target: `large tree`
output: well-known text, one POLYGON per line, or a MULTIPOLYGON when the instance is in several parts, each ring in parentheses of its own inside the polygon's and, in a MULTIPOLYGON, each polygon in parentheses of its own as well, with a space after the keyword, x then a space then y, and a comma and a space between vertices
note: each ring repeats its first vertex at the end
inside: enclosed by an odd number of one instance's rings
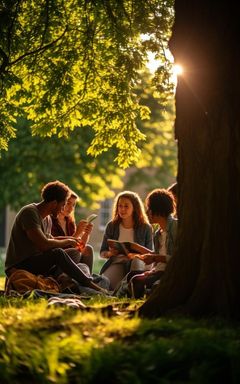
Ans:
MULTIPOLYGON (((9 138, 13 137, 15 133, 13 127, 14 119, 23 111, 33 122, 31 129, 34 135, 49 136, 55 134, 59 137, 68 136, 72 130, 91 126, 95 133, 88 152, 96 156, 114 146, 118 150, 118 163, 125 167, 137 160, 140 153, 138 145, 145 137, 136 125, 136 119, 148 116, 149 112, 147 108, 139 104, 134 88, 139 78, 139 69, 146 63, 148 50, 154 52, 166 63, 165 50, 173 15, 172 8, 172 0, 47 0, 10 0, 0 2, 0 90, 1 94, 0 115, 0 148, 7 148, 9 138)), ((159 70, 158 74, 162 85, 167 71, 159 70)))
POLYGON ((198 316, 217 315, 235 318, 240 316, 240 237, 239 232, 240 210, 240 79, 239 75, 240 57, 240 47, 239 43, 240 27, 237 6, 234 1, 223 1, 193 0, 189 1, 175 0, 175 21, 170 46, 176 61, 183 65, 184 73, 178 82, 176 97, 176 135, 178 142, 179 167, 178 172, 179 194, 179 230, 176 250, 157 289, 141 307, 140 312, 142 316, 154 317, 174 311, 198 316))

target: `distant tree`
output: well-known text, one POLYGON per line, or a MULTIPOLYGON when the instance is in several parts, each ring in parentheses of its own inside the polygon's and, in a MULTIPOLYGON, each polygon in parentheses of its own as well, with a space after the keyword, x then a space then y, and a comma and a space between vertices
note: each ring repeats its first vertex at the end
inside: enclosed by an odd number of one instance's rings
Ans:
POLYGON ((184 75, 179 78, 176 95, 176 121, 175 126, 178 143, 178 156, 179 160, 178 177, 179 204, 178 209, 179 224, 178 239, 175 253, 168 265, 159 286, 140 309, 141 316, 154 317, 164 314, 175 312, 197 316, 215 315, 239 319, 240 315, 240 238, 239 233, 240 211, 240 111, 239 107, 240 91, 240 78, 239 73, 240 61, 239 40, 240 30, 239 15, 236 2, 230 1, 189 1, 175 0, 175 21, 170 46, 176 61, 184 66, 184 75))
POLYGON ((75 129, 68 138, 64 137, 60 139, 56 136, 43 138, 38 136, 32 137, 30 130, 31 126, 30 122, 25 119, 20 119, 18 123, 17 133, 17 137, 9 142, 9 150, 2 153, 2 157, 0 161, 0 172, 1 176, 0 193, 0 208, 9 205, 12 209, 17 209, 31 201, 38 201, 40 189, 43 185, 51 180, 59 179, 69 185, 80 197, 81 206, 96 207, 96 202, 100 200, 113 196, 112 189, 123 187, 122 178, 124 174, 123 170, 116 166, 114 159, 116 155, 116 151, 108 151, 107 153, 100 155, 97 161, 86 153, 94 134, 90 128, 79 130, 75 129))
POLYGON ((69 0, 64 2, 60 0, 10 0, 0 2, 0 128, 1 132, 0 148, 6 149, 10 138, 15 136, 13 125, 16 118, 23 111, 33 123, 31 127, 32 133, 42 136, 51 136, 66 137, 75 129, 85 129, 90 126, 94 131, 94 137, 87 152, 95 156, 113 147, 117 149, 117 160, 124 168, 135 161, 141 153, 137 145, 146 138, 136 125, 136 118, 148 118, 149 110, 139 103, 133 88, 139 77, 139 69, 146 63, 148 50, 154 52, 162 59, 163 65, 158 72, 162 87, 167 86, 166 75, 169 69, 165 54, 165 50, 173 17, 172 0, 69 0))

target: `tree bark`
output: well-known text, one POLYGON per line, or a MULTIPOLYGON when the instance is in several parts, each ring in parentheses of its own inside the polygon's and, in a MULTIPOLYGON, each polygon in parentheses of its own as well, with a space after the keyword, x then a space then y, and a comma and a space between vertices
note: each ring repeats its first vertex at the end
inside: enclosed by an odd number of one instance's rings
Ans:
POLYGON ((140 308, 139 315, 147 317, 157 317, 163 314, 178 312, 195 316, 217 315, 232 318, 240 318, 240 232, 239 228, 240 216, 240 48, 239 40, 240 30, 237 8, 233 1, 183 0, 175 0, 175 21, 169 45, 176 63, 183 65, 184 73, 179 77, 176 93, 176 109, 175 132, 178 143, 178 176, 179 204, 178 209, 179 225, 177 242, 175 252, 157 289, 140 308))

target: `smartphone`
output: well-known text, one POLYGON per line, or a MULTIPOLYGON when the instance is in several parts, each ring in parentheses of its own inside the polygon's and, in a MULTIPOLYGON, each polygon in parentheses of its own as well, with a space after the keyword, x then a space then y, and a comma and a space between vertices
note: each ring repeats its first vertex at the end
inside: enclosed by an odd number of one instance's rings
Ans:
POLYGON ((96 219, 98 215, 94 214, 92 214, 86 218, 86 221, 89 223, 96 219))

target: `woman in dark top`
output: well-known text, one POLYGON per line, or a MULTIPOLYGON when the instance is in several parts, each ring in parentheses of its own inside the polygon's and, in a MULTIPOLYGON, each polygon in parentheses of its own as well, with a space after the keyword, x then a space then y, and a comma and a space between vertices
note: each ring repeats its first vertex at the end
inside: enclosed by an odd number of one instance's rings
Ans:
POLYGON ((87 244, 93 225, 85 220, 82 220, 76 225, 74 214, 75 207, 78 199, 78 196, 72 191, 71 194, 64 208, 57 216, 58 217, 51 216, 52 220, 52 225, 51 234, 55 237, 68 236, 72 236, 76 238, 81 238, 82 242, 82 247, 80 255, 80 258, 76 260, 76 255, 70 255, 75 263, 80 263, 85 264, 88 266, 90 273, 92 273, 93 261, 93 249, 91 245, 87 244))
POLYGON ((116 196, 113 208, 112 219, 106 226, 100 251, 100 256, 107 259, 100 272, 100 273, 109 278, 111 285, 111 289, 114 290, 126 274, 131 270, 140 270, 142 267, 143 271, 145 267, 145 263, 137 259, 130 261, 124 256, 120 254, 115 250, 109 247, 108 243, 108 239, 135 242, 150 249, 151 250, 153 246, 152 229, 145 212, 143 204, 138 194, 131 191, 123 191, 116 196))

